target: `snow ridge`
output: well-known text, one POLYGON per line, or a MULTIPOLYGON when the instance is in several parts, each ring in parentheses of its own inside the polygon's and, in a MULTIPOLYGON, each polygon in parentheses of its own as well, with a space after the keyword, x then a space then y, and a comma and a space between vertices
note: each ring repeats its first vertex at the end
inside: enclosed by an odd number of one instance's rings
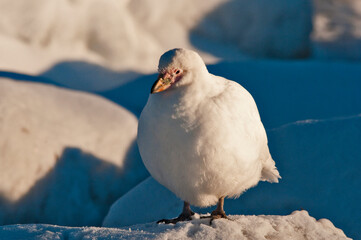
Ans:
POLYGON ((74 228, 46 225, 16 225, 0 227, 0 239, 12 239, 21 238, 30 240, 41 239, 61 239, 76 240, 94 238, 101 240, 106 239, 175 239, 183 240, 190 239, 196 240, 211 239, 257 239, 272 240, 305 239, 316 240, 323 239, 332 240, 351 239, 346 237, 342 230, 336 228, 329 220, 325 219, 316 220, 308 215, 307 211, 294 211, 291 215, 285 216, 267 216, 263 215, 255 216, 234 215, 230 216, 231 220, 222 219, 213 221, 212 225, 209 225, 209 219, 198 219, 173 225, 168 225, 152 223, 143 224, 120 228, 98 228, 94 227, 80 228, 74 228))

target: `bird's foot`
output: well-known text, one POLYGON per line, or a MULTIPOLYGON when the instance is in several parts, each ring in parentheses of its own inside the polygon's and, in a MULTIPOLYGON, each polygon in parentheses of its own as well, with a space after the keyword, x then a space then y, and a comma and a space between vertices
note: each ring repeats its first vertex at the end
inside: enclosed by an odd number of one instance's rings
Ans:
POLYGON ((229 220, 230 220, 227 215, 226 215, 224 211, 213 210, 215 211, 212 212, 210 217, 211 217, 210 223, 211 225, 213 221, 217 219, 223 218, 229 220))
POLYGON ((212 212, 211 215, 207 214, 209 215, 204 215, 199 218, 202 219, 210 219, 210 225, 213 221, 214 220, 223 218, 229 220, 233 220, 229 218, 228 217, 225 213, 223 210, 223 212, 219 211, 216 211, 216 210, 212 212))
POLYGON ((228 218, 224 211, 218 211, 216 210, 211 213, 211 218, 216 219, 223 218, 228 219, 228 218))
POLYGON ((168 224, 176 224, 177 222, 186 221, 191 221, 192 219, 192 215, 193 217, 195 213, 193 211, 189 212, 180 214, 177 218, 169 219, 162 219, 158 221, 157 220, 157 224, 161 223, 168 224))

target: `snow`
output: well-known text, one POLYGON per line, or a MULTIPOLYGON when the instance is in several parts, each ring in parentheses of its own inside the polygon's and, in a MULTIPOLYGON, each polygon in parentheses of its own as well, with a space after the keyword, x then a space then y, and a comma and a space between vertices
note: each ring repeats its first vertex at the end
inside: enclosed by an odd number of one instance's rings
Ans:
MULTIPOLYGON (((300 120, 311 119, 325 119, 337 117, 356 115, 361 113, 361 95, 359 91, 361 87, 361 64, 357 62, 345 62, 337 61, 333 62, 309 61, 244 60, 239 61, 227 61, 207 66, 210 73, 238 82, 250 92, 254 98, 261 115, 261 119, 266 129, 273 128, 300 120)), ((156 74, 143 76, 133 81, 108 91, 101 91, 101 95, 123 106, 138 116, 147 102, 151 86, 157 78, 156 74)))
POLYGON ((241 0, 239 1, 226 1, 220 6, 211 12, 207 14, 193 31, 206 38, 234 45, 243 52, 251 56, 256 57, 291 58, 302 58, 307 57, 310 53, 311 44, 309 36, 312 30, 312 14, 311 1, 307 0, 274 0, 271 4, 268 0, 254 1, 241 0))
MULTIPOLYGON (((361 153, 359 146, 361 137, 361 115, 351 117, 336 119, 302 121, 280 127, 268 131, 270 150, 277 163, 279 170, 283 177, 278 184, 261 183, 254 188, 247 191, 237 200, 225 200, 225 212, 231 214, 288 214, 296 209, 305 209, 318 218, 324 217, 328 218, 347 233, 353 236, 360 236, 361 220, 360 215, 355 213, 361 212, 360 204, 361 196, 360 192, 353 190, 358 188, 360 181, 358 174, 361 164, 359 160, 361 153)), ((119 227, 154 221, 164 218, 173 218, 181 213, 182 201, 178 199, 168 190, 151 178, 148 178, 114 203, 103 223, 107 227, 119 227)), ((199 212, 211 212, 212 208, 195 210, 199 212)))
MULTIPOLYGON (((0 76, 29 82, 28 83, 0 78, 0 223, 47 223, 74 226, 100 226, 109 207, 119 197, 103 224, 110 224, 109 218, 117 226, 157 220, 156 213, 163 217, 176 217, 181 210, 181 201, 148 179, 136 188, 132 187, 147 177, 134 144, 138 116, 147 100, 150 88, 156 78, 156 65, 161 53, 171 48, 182 47, 196 50, 205 60, 211 73, 239 82, 253 95, 270 138, 270 148, 284 179, 277 185, 261 183, 248 191, 237 200, 226 200, 225 209, 229 214, 288 214, 297 209, 305 209, 316 218, 328 218, 349 236, 356 239, 360 239, 359 194, 360 145, 361 81, 361 44, 360 0, 300 0, 252 1, 213 0, 209 1, 134 0, 130 1, 62 0, 57 1, 39 0, 0 0, 0 76), (57 87, 93 92, 117 103, 112 103, 101 97, 57 87), (285 59, 306 56, 310 59, 298 60, 285 59), (116 219, 118 207, 123 211, 116 219), (142 190, 145 185, 153 191, 142 190), (283 58, 282 62, 269 58, 283 58), (279 24, 279 18, 288 20, 279 24), (128 208, 118 206, 119 201, 128 208)), ((40 237, 109 238, 120 236, 130 239, 140 237, 159 238, 194 235, 213 229, 195 222, 169 226, 156 226, 152 223, 119 229, 95 228, 73 228, 38 224, 6 226, 0 227, 0 239, 40 237)), ((306 229, 291 226, 281 229, 296 234, 296 229, 306 229)), ((324 220, 318 220, 326 227, 332 224, 324 220)), ((210 212, 211 209, 195 209, 200 212, 210 212)), ((227 228, 230 222, 218 221, 227 228)), ((256 225, 248 226, 251 234, 256 225)), ((312 232, 310 227, 302 233, 312 232)), ((284 217, 266 216, 273 219, 284 217)), ((238 228, 229 231, 239 232, 238 228)))
MULTIPOLYGON (((76 61, 87 62, 115 70, 122 71, 151 72, 160 54, 174 44, 189 46, 188 33, 189 29, 205 12, 219 1, 213 1, 213 4, 200 4, 200 10, 189 12, 185 16, 183 9, 190 6, 193 1, 180 2, 178 10, 170 14, 166 7, 174 7, 172 1, 159 2, 156 6, 159 10, 149 17, 142 14, 148 12, 150 4, 146 4, 141 1, 109 1, 99 2, 95 0, 80 0, 72 2, 67 0, 57 1, 36 0, 31 2, 24 0, 14 2, 10 0, 3 0, 0 4, 0 38, 2 46, 2 57, 0 57, 0 67, 12 71, 20 71, 32 74, 39 74, 46 71, 63 62, 76 61), (156 24, 170 22, 167 26, 154 30, 151 25, 143 26, 145 22, 156 24), (170 29, 173 41, 170 42, 169 33, 165 37, 165 33, 170 29), (184 15, 183 20, 188 19, 186 22, 177 20, 180 15, 184 15), (164 21, 165 18, 171 18, 175 21, 164 21), (168 40, 168 46, 164 45, 164 40, 168 40), (179 38, 179 43, 173 42, 179 38), (173 23, 177 23, 177 29, 173 23)), ((132 76, 124 77, 118 80, 119 85, 132 78, 132 76)), ((61 76, 55 76, 54 81, 59 82, 66 80, 61 76)), ((208 58, 215 60, 214 56, 208 58)), ((73 87, 71 81, 69 86, 73 87)))
POLYGON ((307 0, 279 0, 277 4, 267 4, 271 7, 264 8, 265 1, 249 4, 245 1, 214 0, 205 2, 183 1, 160 0, 156 2, 148 0, 124 1, 105 1, 100 3, 96 0, 58 1, 36 0, 31 2, 24 0, 15 1, 9 0, 2 0, 0 4, 0 68, 10 71, 41 75, 60 67, 65 70, 51 75, 53 81, 72 88, 96 91, 114 88, 136 78, 138 74, 124 74, 118 79, 102 78, 102 85, 99 84, 99 78, 85 78, 89 84, 84 84, 73 71, 89 76, 88 71, 91 67, 83 68, 87 63, 113 71, 131 73, 152 73, 160 55, 167 50, 176 46, 198 50, 207 63, 213 63, 225 58, 234 60, 248 54, 257 56, 296 57, 309 53, 310 44, 307 40, 311 29, 311 10, 307 0), (281 29, 278 25, 279 19, 287 19, 287 23, 281 29), (235 28, 233 22, 244 22, 235 28), (232 10, 232 14, 224 14, 227 10, 232 10), (269 31, 263 31, 265 23, 269 31), (241 9, 241 18, 236 14, 241 9), (241 30, 245 24, 250 27, 241 30), (248 21, 250 17, 254 18, 252 22, 248 21), (293 17, 296 13, 300 18, 293 17), (260 49, 259 44, 265 47, 260 49))
POLYGON ((35 83, 27 83, 4 79, 0 79, 0 93, 1 97, 0 108, 0 172, 0 183, 1 209, 0 220, 1 224, 39 222, 73 225, 99 225, 109 206, 113 201, 131 188, 147 175, 141 162, 135 143, 137 120, 131 113, 109 101, 97 96, 85 93, 67 90, 35 83), (68 206, 63 210, 58 212, 59 206, 68 206))
POLYGON ((253 216, 235 215, 231 216, 232 221, 223 219, 213 221, 212 225, 209 225, 209 219, 200 219, 189 222, 178 223, 175 225, 159 225, 152 223, 123 228, 74 228, 46 225, 16 225, 0 227, 0 239, 66 239, 72 240, 83 239, 185 239, 269 239, 273 240, 292 239, 327 239, 331 240, 342 239, 350 239, 345 236, 342 230, 336 228, 329 220, 325 219, 316 220, 308 215, 307 211, 296 211, 287 216, 267 216, 263 215, 257 216, 253 216))
POLYGON ((361 113, 361 97, 359 90, 361 87, 361 64, 358 62, 344 62, 340 61, 326 62, 313 60, 303 61, 266 61, 255 60, 251 61, 223 62, 215 65, 209 66, 209 71, 214 74, 223 76, 229 79, 237 81, 251 93, 255 100, 259 109, 262 121, 266 129, 278 127, 285 124, 308 119, 327 119, 331 118, 356 115, 361 113))
POLYGON ((107 227, 120 227, 155 221, 162 219, 166 219, 173 218, 179 215, 183 206, 183 202, 167 189, 151 177, 149 177, 120 198, 112 205, 106 217, 105 218, 102 226, 107 227), (120 217, 122 216, 128 216, 126 217, 120 217))
POLYGON ((314 31, 312 35, 312 39, 314 43, 314 56, 321 59, 330 59, 337 60, 341 59, 350 60, 361 60, 361 46, 360 42, 361 34, 361 2, 358 0, 314 0, 315 15, 314 18, 314 31))

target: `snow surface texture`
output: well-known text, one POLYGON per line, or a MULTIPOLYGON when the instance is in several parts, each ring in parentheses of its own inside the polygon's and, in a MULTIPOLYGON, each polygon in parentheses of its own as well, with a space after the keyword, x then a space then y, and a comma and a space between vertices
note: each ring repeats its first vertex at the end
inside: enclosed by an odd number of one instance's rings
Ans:
POLYGON ((183 47, 198 50, 208 64, 220 60, 236 60, 248 55, 259 57, 276 56, 284 58, 305 56, 312 50, 314 58, 333 59, 361 59, 360 42, 360 27, 361 5, 359 0, 342 1, 338 0, 279 0, 270 2, 266 0, 258 1, 240 0, 185 1, 159 0, 107 1, 99 2, 95 0, 58 1, 38 0, 29 1, 25 0, 0 0, 0 69, 10 71, 47 76, 54 81, 73 88, 94 91, 112 89, 138 77, 140 73, 148 73, 152 72, 159 57, 166 50, 176 47, 183 47), (310 44, 309 39, 312 23, 314 27, 310 44), (110 74, 101 71, 104 66, 110 74))
MULTIPOLYGON (((359 90, 361 87, 361 65, 356 62, 330 62, 308 61, 284 61, 249 60, 245 61, 225 62, 207 66, 210 73, 221 76, 238 82, 250 92, 255 100, 261 116, 261 119, 266 129, 278 127, 287 123, 291 123, 299 120, 312 119, 325 119, 337 117, 356 115, 361 113, 361 95, 359 90)), ((129 83, 114 89, 107 91, 99 92, 105 97, 114 101, 123 106, 138 116, 146 103, 149 96, 149 92, 152 85, 157 78, 156 74, 141 77, 129 83)))
POLYGON ((219 75, 238 82, 248 90, 254 98, 260 111, 261 119, 266 129, 278 127, 285 124, 308 119, 328 119, 336 117, 340 117, 356 115, 361 113, 361 64, 357 62, 335 62, 305 61, 264 61, 256 60, 254 61, 224 62, 209 67, 209 71, 214 74, 219 75))
POLYGON ((144 178, 146 174, 134 142, 136 136, 137 120, 132 114, 111 102, 100 97, 85 93, 66 90, 40 84, 19 82, 5 79, 0 79, 0 160, 0 224, 37 222, 73 225, 99 225, 112 202, 144 178))
POLYGON ((193 30, 208 39, 214 39, 220 42, 225 42, 236 46, 244 52, 255 57, 267 57, 288 58, 307 57, 310 53, 310 35, 312 28, 312 18, 311 1, 307 0, 275 0, 271 2, 267 0, 249 1, 251 0, 239 0, 235 1, 227 1, 206 16, 198 26, 193 30))
POLYGON ((357 0, 314 0, 315 13, 314 22, 314 31, 312 35, 312 38, 314 42, 314 54, 316 58, 331 59, 336 59, 361 60, 361 1, 357 0))
POLYGON ((114 87, 135 78, 137 73, 150 73, 154 68, 154 64, 163 52, 176 46, 197 49, 208 62, 215 62, 218 58, 229 59, 240 58, 244 49, 247 54, 258 56, 289 57, 298 57, 307 54, 310 48, 309 39, 311 28, 311 11, 308 0, 277 0, 277 4, 264 1, 233 1, 225 0, 197 1, 187 0, 175 2, 171 0, 159 0, 155 2, 150 0, 114 1, 78 0, 74 1, 62 0, 58 1, 38 0, 31 1, 23 0, 1 0, 0 5, 0 69, 37 74, 46 73, 59 65, 63 70, 51 75, 54 81, 79 89, 80 85, 76 83, 78 71, 88 76, 88 84, 80 86, 89 90, 97 90, 114 87), (103 78, 101 82, 86 71, 91 67, 79 63, 79 61, 96 64, 122 72, 122 79, 103 78), (280 27, 280 21, 285 23, 280 27), (232 14, 227 14, 230 9, 232 14))
MULTIPOLYGON (((271 152, 277 162, 278 168, 283 177, 278 184, 261 183, 254 188, 249 190, 236 200, 225 200, 225 212, 231 214, 288 214, 295 209, 306 209, 314 216, 318 218, 326 217, 352 237, 360 237, 361 221, 360 214, 354 214, 360 212, 361 192, 356 190, 360 184, 359 171, 361 164, 360 158, 361 154, 360 144, 361 140, 361 115, 355 117, 326 120, 303 121, 270 130, 268 133, 271 152)), ((110 227, 125 226, 179 216, 182 208, 182 201, 150 177, 122 197, 113 205, 104 221, 103 226, 110 227)), ((199 212, 211 212, 212 208, 195 210, 199 212)))
MULTIPOLYGON (((311 35, 313 59, 305 61, 272 61, 266 60, 239 61, 246 58, 237 43, 238 39, 243 44, 243 39, 228 32, 238 28, 226 21, 242 25, 242 16, 220 15, 222 7, 241 5, 244 1, 213 0, 209 1, 136 0, 128 1, 62 0, 58 1, 38 0, 0 0, 0 76, 7 75, 15 79, 52 83, 62 86, 90 91, 96 91, 134 113, 138 116, 148 97, 150 87, 156 78, 155 74, 143 76, 145 72, 154 72, 160 53, 173 47, 199 48, 201 56, 210 64, 222 59, 226 61, 209 67, 211 72, 238 81, 254 96, 266 129, 278 127, 283 124, 305 119, 338 119, 335 128, 329 128, 327 123, 313 122, 315 129, 322 125, 324 141, 337 141, 348 151, 311 140, 309 145, 295 149, 298 139, 305 139, 302 127, 294 139, 292 132, 282 138, 282 145, 294 144, 292 162, 299 161, 298 165, 305 165, 312 173, 306 185, 320 186, 305 202, 314 206, 308 210, 301 201, 303 192, 310 196, 310 190, 304 187, 305 182, 296 178, 303 167, 293 171, 289 185, 292 194, 298 191, 298 197, 273 194, 275 185, 262 184, 250 190, 235 202, 237 211, 233 212, 232 201, 226 202, 226 210, 233 214, 288 214, 295 209, 304 208, 317 218, 327 217, 354 239, 360 239, 359 226, 360 220, 354 220, 359 214, 359 202, 347 202, 353 198, 344 199, 342 188, 348 194, 353 191, 348 182, 360 182, 359 174, 348 175, 348 168, 359 169, 360 160, 358 151, 361 140, 358 134, 359 127, 346 126, 351 120, 340 121, 347 116, 361 114, 360 75, 361 68, 358 62, 340 62, 344 59, 361 60, 360 41, 360 0, 313 0, 313 31, 311 35), (265 205, 267 198, 282 200, 286 196, 283 211, 272 210, 273 204, 265 205), (219 31, 221 23, 233 27, 229 29, 224 28, 226 38, 213 34, 219 31), (322 186, 330 187, 326 181, 336 183, 337 191, 322 186), (312 168, 313 164, 326 165, 318 172, 312 168), (334 131, 336 135, 328 140, 326 131, 334 131), (35 74, 42 77, 21 75, 16 72, 35 74), (344 159, 353 158, 346 164, 339 164, 344 159), (320 172, 325 176, 329 172, 328 178, 317 177, 320 172), (253 203, 259 193, 263 196, 253 203), (339 182, 327 179, 340 179, 340 174, 342 178, 339 182), (314 155, 312 162, 307 154, 314 155), (319 60, 338 60, 320 62, 319 60), (331 163, 326 159, 335 159, 331 163), (323 171, 326 166, 330 171, 323 171), (207 21, 214 25, 207 25, 207 21)), ((32 202, 36 207, 42 203, 54 201, 53 205, 41 212, 22 210, 20 206, 32 206, 24 203, 27 198, 21 197, 22 205, 1 194, 0 204, 17 206, 18 211, 27 213, 27 220, 33 215, 38 219, 55 219, 55 214, 69 214, 69 226, 82 221, 81 217, 88 218, 81 224, 100 224, 103 214, 94 213, 107 211, 105 206, 101 211, 85 200, 94 199, 99 202, 105 191, 115 184, 118 174, 111 174, 106 166, 98 163, 98 150, 91 153, 71 149, 65 154, 67 159, 83 159, 54 164, 56 171, 46 163, 51 179, 46 177, 33 188, 32 202), (88 209, 89 216, 71 212, 88 209), (60 179, 68 179, 70 185, 61 183, 60 179), (63 201, 68 196, 75 201, 63 201), (61 185, 72 186, 62 190, 61 185), (73 168, 81 169, 77 174, 73 168)), ((260 36, 279 17, 288 17, 288 13, 266 12, 272 9, 285 9, 294 13, 291 3, 308 8, 298 10, 298 14, 308 15, 309 7, 298 0, 275 7, 275 1, 256 9, 257 2, 248 5, 255 16, 268 20, 262 25, 262 19, 257 19, 244 29, 257 34, 257 26, 261 27, 260 36), (258 9, 266 14, 258 14, 258 9)), ((78 125, 90 117, 79 118, 85 110, 81 106, 64 120, 75 119, 78 125)), ((309 20, 305 18, 304 25, 288 33, 291 39, 309 26, 309 20)), ((92 110, 91 118, 101 118, 103 105, 92 110)), ((69 134, 68 138, 81 140, 79 132, 63 130, 69 134)), ((131 188, 119 182, 115 190, 121 192, 131 188)), ((283 39, 266 35, 268 40, 273 38, 275 47, 283 39)), ((104 127, 113 124, 114 117, 104 119, 104 127)), ((11 207, 6 210, 0 209, 0 223, 11 207)), ((275 158, 283 176, 284 168, 276 154, 275 158)), ((52 131, 51 140, 58 140, 55 126, 52 131)), ((92 143, 97 135, 104 137, 98 130, 90 138, 92 143)), ((21 128, 16 128, 12 134, 18 136, 21 132, 21 128)), ((181 208, 180 204, 171 216, 177 216, 181 208)), ((45 161, 27 154, 34 162, 45 161)), ((138 179, 136 172, 129 171, 128 175, 138 179)), ((13 181, 5 180, 0 185, 8 186, 13 181)), ((54 163, 55 156, 51 154, 48 161, 54 163)), ((30 100, 16 103, 27 106, 30 100)), ((268 34, 285 34, 277 30, 268 34)), ((19 215, 11 215, 9 221, 15 219, 19 215)), ((120 119, 115 129, 122 127, 120 119)), ((21 173, 28 174, 21 165, 21 173)), ((284 178, 279 187, 288 182, 284 178)), ((35 170, 29 166, 29 175, 35 170)), ((23 155, 20 147, 16 154, 23 155)), ((103 164, 110 159, 101 158, 103 164)), ((275 143, 271 148, 271 154, 276 147, 275 143)), ((89 144, 88 140, 84 138, 84 145, 89 144)), ((4 96, 0 95, 0 107, 4 96)), ((48 111, 43 110, 39 118, 48 111)), ((297 18, 293 24, 298 25, 297 18)), ((131 140, 125 138, 126 144, 131 140)), ((1 127, 0 131, 7 131, 1 127)), ((48 149, 41 147, 41 151, 48 149)))
MULTIPOLYGON (((332 63, 311 61, 295 62, 261 61, 241 61, 230 63, 222 63, 214 65, 208 67, 210 72, 238 81, 252 93, 258 105, 264 125, 268 129, 277 127, 283 124, 293 122, 301 119, 334 118, 341 120, 342 116, 355 115, 361 113, 361 95, 359 94, 361 69, 358 63, 332 63)), ((148 97, 150 87, 156 78, 156 75, 149 75, 118 88, 102 93, 105 96, 117 102, 135 113, 139 114, 148 97)), ((318 218, 326 217, 330 219, 350 236, 356 238, 360 236, 358 232, 349 229, 357 229, 359 221, 351 221, 345 220, 343 226, 340 221, 328 215, 329 209, 321 206, 319 201, 321 207, 317 214, 300 204, 292 208, 289 203, 284 205, 290 207, 282 213, 287 215, 292 211, 301 207, 310 211, 312 215, 318 218)), ((242 211, 234 211, 233 214, 245 213, 250 214, 281 214, 275 210, 270 210, 266 207, 258 209, 263 203, 250 210, 245 206, 236 206, 242 207, 242 211)), ((256 191, 268 191, 271 196, 274 185, 265 185, 263 189, 262 184, 242 195, 240 200, 246 198, 251 204, 253 196, 247 196, 256 191)), ((318 149, 328 148, 328 145, 321 145, 311 141, 307 149, 313 149, 313 154, 318 149)), ((349 142, 353 142, 355 145, 360 144, 360 136, 354 135, 357 131, 349 135, 349 142)), ((350 211, 340 213, 345 219, 357 217, 351 209, 350 211)), ((341 132, 347 122, 340 121, 338 130, 333 130, 339 133, 339 138, 344 139, 341 132)), ((292 191, 295 191, 305 184, 301 180, 289 184, 299 184, 294 186, 292 191)), ((300 149, 301 153, 294 153, 301 163, 306 160, 302 158, 304 150, 300 149)), ((331 196, 336 206, 340 204, 336 200, 344 194, 335 194, 331 196)), ((173 217, 178 215, 181 209, 181 202, 179 207, 167 217, 173 217)), ((342 166, 351 168, 361 161, 356 157, 353 164, 342 166)), ((322 163, 325 158, 321 155, 313 161, 322 163)), ((349 179, 356 182, 360 181, 357 176, 349 179)), ((347 207, 353 208, 359 205, 356 201, 354 207, 349 203, 347 207)), ((227 201, 226 206, 227 211, 232 210, 227 201)), ((292 133, 288 137, 297 141, 297 135, 294 139, 292 133)), ((337 209, 330 204, 331 212, 337 209)), ((319 181, 314 174, 313 181, 319 181)), ((274 156, 278 165, 279 160, 277 156, 274 156)), ((349 152, 356 151, 350 147, 349 152)), ((351 190, 346 183, 346 189, 351 190)), ((31 78, 34 82, 39 79, 31 78)), ((325 139, 327 135, 325 126, 325 139)), ((52 217, 52 211, 48 211, 52 217)), ((71 218, 72 222, 77 218, 71 218)), ((98 223, 103 220, 99 218, 98 223)), ((139 218, 143 215, 138 214, 139 218)), ((272 154, 274 150, 270 149, 272 154)), ((335 170, 340 169, 338 166, 335 170)), ((283 179, 280 184, 284 183, 283 179)), ((311 201, 312 197, 307 200, 311 201)))
POLYGON ((67 239, 71 240, 84 239, 178 239, 197 239, 201 240, 206 239, 250 239, 285 240, 292 239, 327 240, 350 239, 345 236, 342 230, 335 228, 333 224, 327 219, 321 219, 317 221, 308 215, 307 211, 295 211, 291 215, 285 216, 248 216, 238 215, 230 216, 232 221, 223 219, 214 221, 211 226, 208 219, 199 219, 188 222, 179 223, 175 225, 159 225, 152 223, 124 228, 73 228, 44 225, 17 225, 0 227, 0 239, 26 239, 30 240, 41 239, 67 239))

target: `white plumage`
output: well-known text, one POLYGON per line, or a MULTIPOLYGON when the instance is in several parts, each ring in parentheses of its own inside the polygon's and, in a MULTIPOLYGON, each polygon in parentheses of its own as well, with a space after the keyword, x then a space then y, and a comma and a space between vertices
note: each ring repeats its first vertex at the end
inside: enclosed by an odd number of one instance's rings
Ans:
POLYGON ((278 182, 279 174, 269 152, 266 133, 261 121, 256 105, 252 97, 242 86, 237 83, 209 73, 203 61, 198 54, 192 51, 183 49, 172 49, 161 56, 159 63, 159 71, 162 76, 167 72, 175 75, 181 70, 180 76, 174 79, 169 88, 150 95, 147 103, 140 116, 138 130, 138 143, 141 156, 146 167, 155 179, 185 201, 193 205, 204 207, 216 204, 221 197, 236 197, 249 188, 256 185, 260 180, 272 182, 278 182))

